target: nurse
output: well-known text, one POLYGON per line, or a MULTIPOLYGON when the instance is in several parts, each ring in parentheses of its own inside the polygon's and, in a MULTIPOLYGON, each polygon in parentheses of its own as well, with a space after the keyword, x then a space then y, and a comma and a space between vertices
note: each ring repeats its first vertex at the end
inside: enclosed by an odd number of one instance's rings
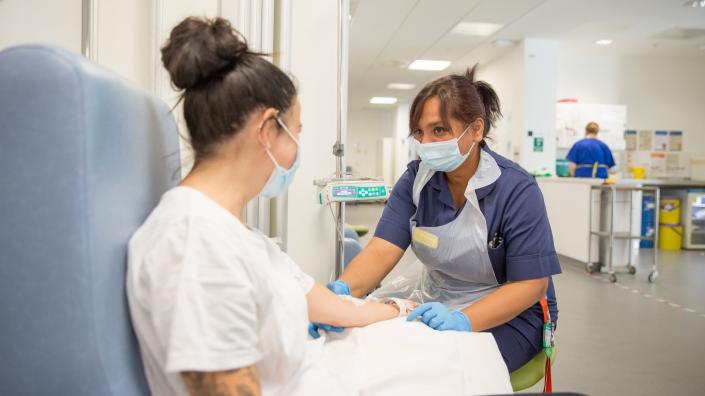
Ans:
POLYGON ((569 167, 572 176, 586 178, 598 178, 607 179, 609 176, 609 171, 615 164, 611 151, 605 143, 597 139, 597 135, 599 131, 599 126, 596 122, 591 122, 586 125, 586 137, 580 140, 573 145, 567 154, 567 158, 570 162, 569 167))
POLYGON ((492 332, 510 373, 520 367, 541 351, 544 319, 540 300, 547 295, 551 322, 557 321, 557 304, 551 276, 561 272, 542 195, 534 178, 516 164, 492 151, 485 142, 491 127, 501 115, 498 97, 489 84, 475 80, 475 68, 462 75, 449 75, 427 84, 417 95, 411 106, 409 126, 413 144, 421 159, 409 163, 406 171, 395 185, 371 242, 355 258, 337 281, 327 286, 336 293, 363 296, 372 291, 395 266, 410 245, 424 269, 414 279, 391 283, 381 289, 386 293, 395 288, 400 295, 421 300, 422 304, 409 315, 408 319, 417 319, 437 330, 492 332))

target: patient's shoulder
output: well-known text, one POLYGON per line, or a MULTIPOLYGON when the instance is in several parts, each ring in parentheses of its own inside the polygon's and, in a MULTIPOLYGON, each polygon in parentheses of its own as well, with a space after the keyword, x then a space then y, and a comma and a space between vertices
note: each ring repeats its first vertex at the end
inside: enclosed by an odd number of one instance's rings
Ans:
POLYGON ((249 271, 246 263, 251 260, 261 242, 238 220, 226 210, 207 198, 186 189, 177 188, 166 193, 158 205, 130 240, 128 247, 128 266, 134 267, 147 266, 161 273, 161 267, 166 266, 176 270, 190 266, 218 268, 226 271, 238 270, 249 271))

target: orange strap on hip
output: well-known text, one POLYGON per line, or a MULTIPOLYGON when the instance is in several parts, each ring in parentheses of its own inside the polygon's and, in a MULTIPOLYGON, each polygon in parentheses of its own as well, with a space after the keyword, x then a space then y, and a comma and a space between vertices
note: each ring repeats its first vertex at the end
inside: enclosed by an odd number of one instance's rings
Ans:
POLYGON ((540 305, 542 309, 544 322, 543 329, 543 347, 546 354, 545 371, 544 386, 543 393, 552 393, 551 363, 551 356, 554 345, 553 330, 553 325, 551 320, 546 297, 543 297, 540 301, 540 305))

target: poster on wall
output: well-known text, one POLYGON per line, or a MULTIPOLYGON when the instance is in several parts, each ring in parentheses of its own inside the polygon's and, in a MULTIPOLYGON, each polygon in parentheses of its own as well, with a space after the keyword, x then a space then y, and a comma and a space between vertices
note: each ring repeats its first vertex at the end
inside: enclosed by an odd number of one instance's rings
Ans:
POLYGON ((597 122, 600 127, 598 138, 603 141, 613 150, 625 150, 624 132, 626 124, 627 107, 623 105, 593 104, 567 103, 558 103, 556 111, 556 132, 557 148, 568 149, 576 142, 585 136, 585 126, 590 122, 597 122))
POLYGON ((651 151, 653 147, 653 134, 652 130, 639 130, 638 143, 638 151, 651 151))
POLYGON ((627 130, 626 129, 624 138, 625 140, 625 150, 629 151, 633 151, 637 149, 637 131, 635 130, 627 130))
POLYGON ((671 178, 685 178, 689 176, 689 170, 688 166, 689 161, 689 157, 687 153, 675 152, 666 153, 665 165, 666 167, 666 177, 671 178))
POLYGON ((654 133, 654 142, 653 151, 668 151, 668 132, 661 130, 656 130, 654 133))
POLYGON ((647 173, 648 177, 655 178, 661 178, 667 176, 666 169, 666 157, 664 152, 651 152, 649 157, 649 163, 647 169, 647 173))
POLYGON ((683 133, 682 131, 670 131, 669 134, 669 139, 668 146, 670 151, 682 151, 682 147, 683 133))

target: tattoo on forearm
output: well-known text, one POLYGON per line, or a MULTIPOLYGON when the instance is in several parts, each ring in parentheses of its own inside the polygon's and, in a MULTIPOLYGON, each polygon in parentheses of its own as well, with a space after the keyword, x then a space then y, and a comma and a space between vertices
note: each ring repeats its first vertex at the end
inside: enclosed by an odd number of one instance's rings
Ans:
POLYGON ((186 372, 182 373, 182 377, 188 391, 191 396, 257 396, 261 394, 261 391, 256 370, 254 366, 218 372, 186 372))

